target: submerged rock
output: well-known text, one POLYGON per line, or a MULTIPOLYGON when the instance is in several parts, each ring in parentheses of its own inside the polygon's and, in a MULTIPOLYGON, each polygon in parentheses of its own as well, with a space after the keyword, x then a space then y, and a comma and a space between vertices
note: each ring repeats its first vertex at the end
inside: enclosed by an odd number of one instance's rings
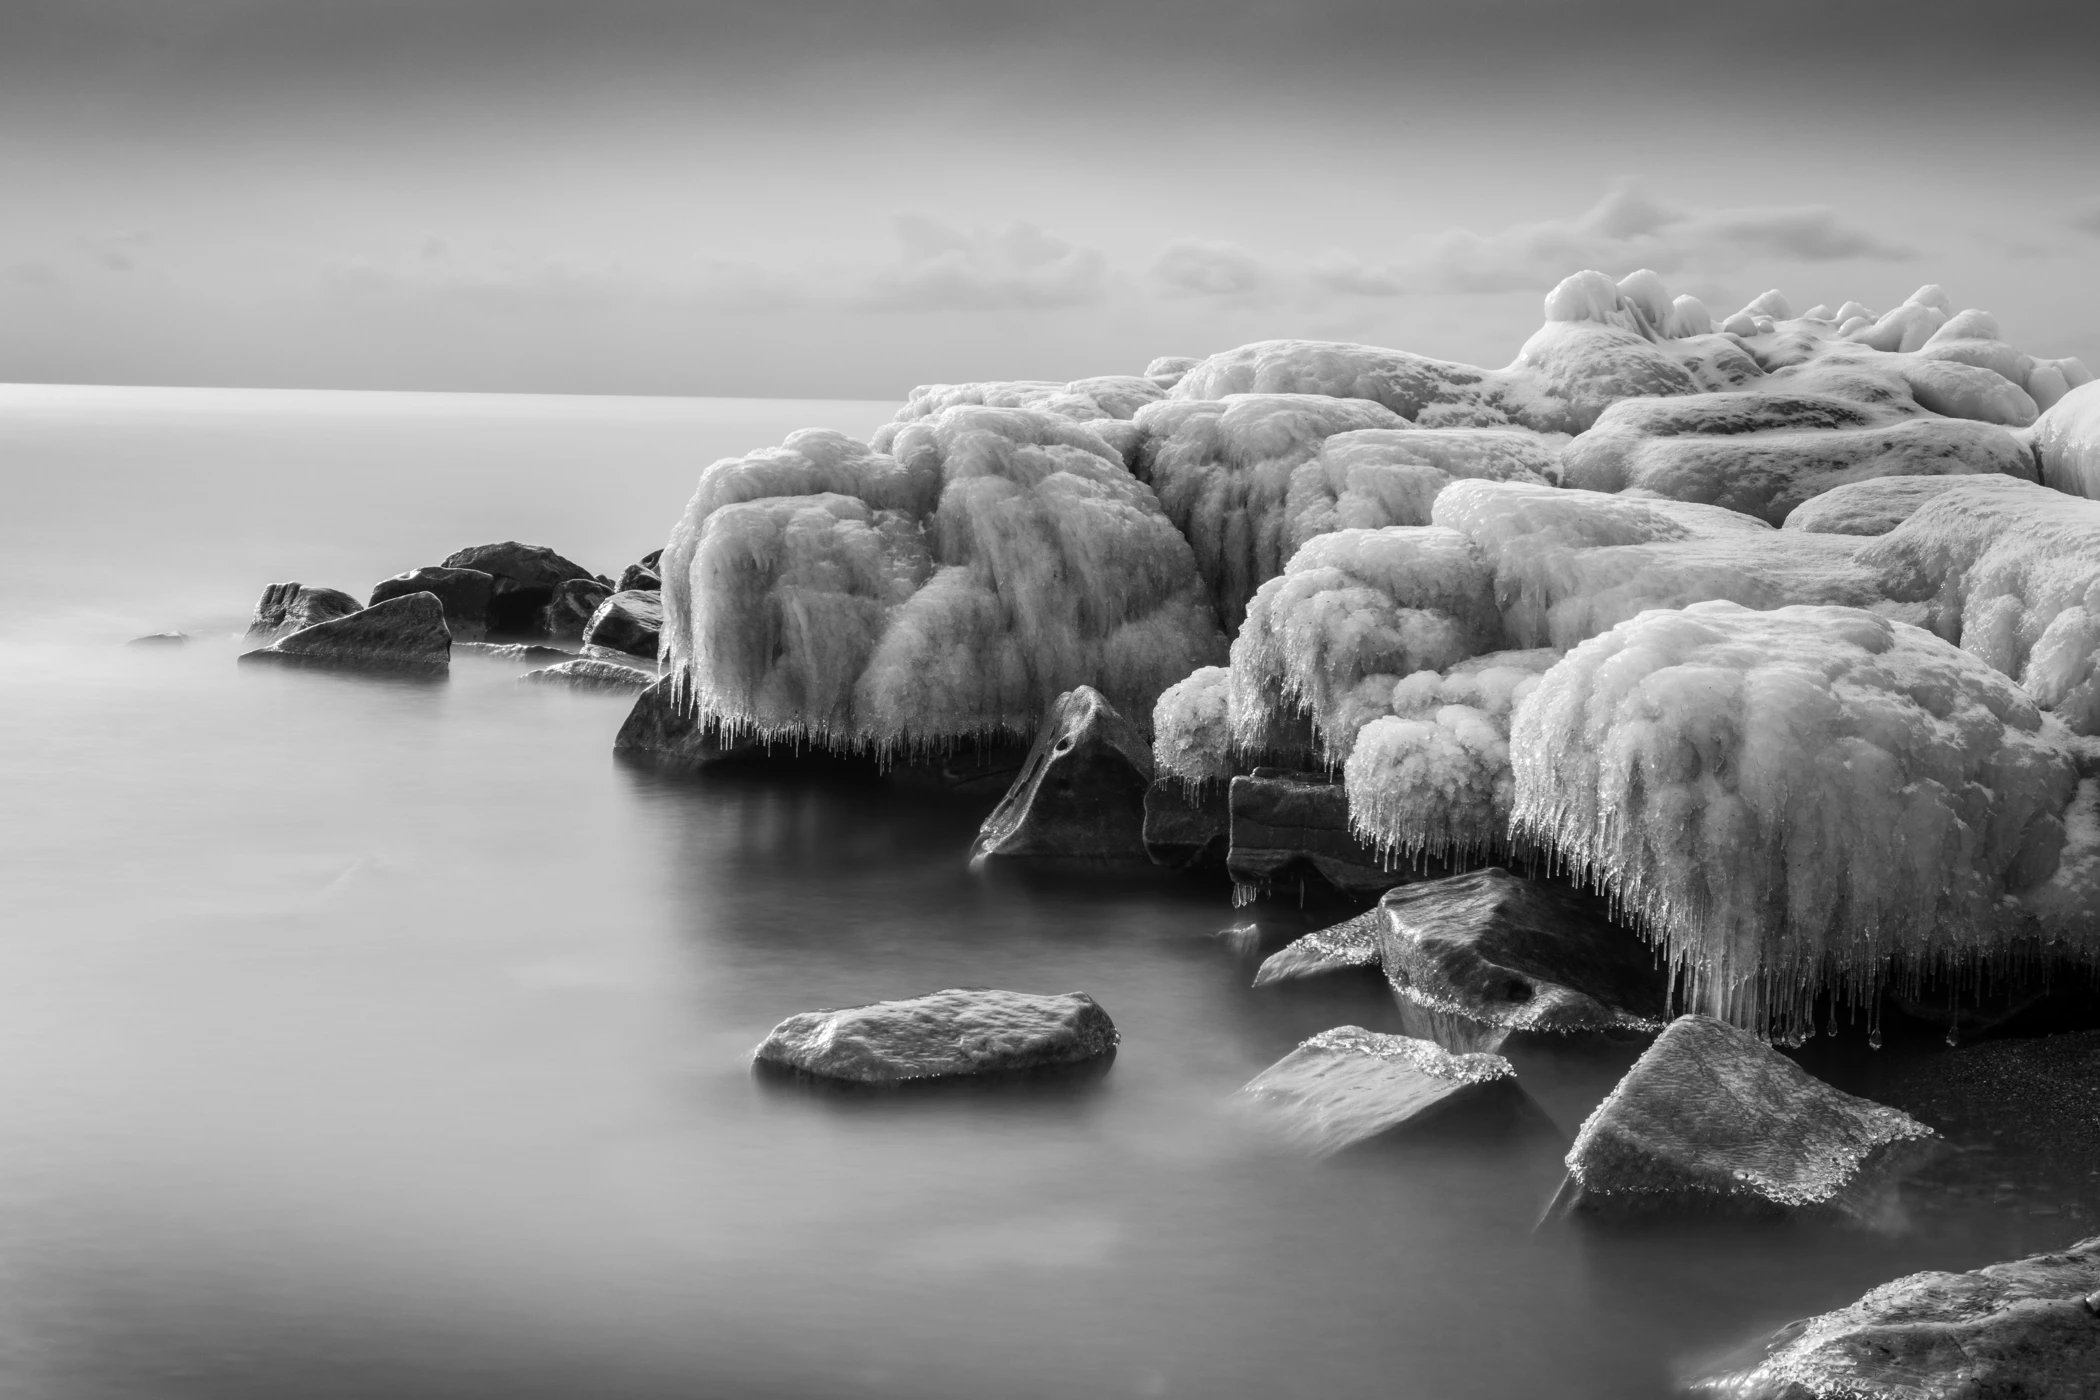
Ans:
POLYGON ((1075 1064, 1113 1053, 1119 1036, 1107 1013, 1087 994, 1038 995, 991 989, 948 989, 921 997, 790 1016, 776 1027, 754 1053, 757 1061, 832 1079, 881 1084, 1075 1064))
POLYGON ((1724 1400, 2011 1400, 2096 1400, 2100 1393, 2100 1237, 2093 1236, 2057 1253, 2041 1254, 1964 1273, 1922 1271, 1877 1287, 1849 1306, 1781 1328, 1757 1348, 1749 1359, 1720 1367, 1688 1385, 1688 1394, 1724 1400))
POLYGON ((1233 777, 1230 787, 1230 847, 1226 865, 1236 884, 1243 889, 1263 890, 1315 878, 1347 894, 1376 894, 1403 882, 1408 876, 1386 869, 1380 855, 1358 839, 1350 827, 1347 796, 1342 786, 1319 774, 1260 767, 1253 774, 1233 777))
POLYGON ((549 636, 573 641, 581 639, 592 620, 613 592, 610 584, 595 578, 567 580, 555 586, 544 613, 544 632, 549 636))
POLYGON ((972 861, 995 857, 1144 858, 1144 798, 1152 780, 1152 753, 1142 733, 1091 686, 1080 686, 1057 697, 1013 786, 983 824, 972 847, 972 861))
POLYGON ((657 681, 655 674, 627 665, 584 657, 530 672, 518 678, 519 683, 565 686, 576 690, 594 692, 639 692, 657 681))
POLYGON ((632 589, 613 593, 600 604, 582 630, 581 639, 586 647, 599 647, 655 661, 663 617, 661 596, 658 592, 632 589))
POLYGON ((1554 1205, 1563 1210, 1605 1211, 1700 1207, 1762 1211, 1826 1210, 1868 1219, 1878 1210, 1878 1191, 1912 1160, 1934 1131, 1899 1111, 1840 1091, 1814 1078, 1757 1037, 1709 1016, 1689 1015, 1675 1019, 1584 1123, 1566 1159, 1568 1174, 1554 1205))
POLYGON ((449 669, 450 636, 438 598, 419 591, 285 635, 269 647, 241 655, 240 661, 441 674, 449 669))
POLYGON ((479 569, 433 566, 414 569, 381 581, 370 594, 371 605, 418 592, 427 592, 440 599, 448 628, 457 642, 479 640, 487 630, 489 607, 495 583, 494 576, 479 569))
POLYGON ((510 541, 467 547, 444 559, 445 568, 473 569, 490 574, 494 579, 487 617, 487 628, 490 633, 516 635, 543 635, 546 611, 558 586, 567 581, 593 579, 591 572, 547 547, 510 541))
POLYGON ((258 603, 246 635, 250 641, 270 642, 296 631, 355 613, 363 607, 353 596, 336 589, 307 587, 295 581, 267 585, 258 603))
POLYGON ((1502 1057, 1486 1054, 1452 1054, 1427 1041, 1343 1025, 1310 1038, 1242 1088, 1295 1141, 1322 1156, 1466 1105, 1521 1096, 1512 1065, 1502 1057))
POLYGON ((188 634, 180 632, 165 632, 140 636, 129 640, 125 645, 154 647, 169 646, 179 646, 187 643, 190 639, 188 634))
POLYGON ((1223 868, 1230 843, 1229 787, 1226 783, 1210 782, 1192 786, 1175 777, 1158 777, 1145 792, 1142 837, 1146 855, 1156 864, 1176 869, 1223 868))

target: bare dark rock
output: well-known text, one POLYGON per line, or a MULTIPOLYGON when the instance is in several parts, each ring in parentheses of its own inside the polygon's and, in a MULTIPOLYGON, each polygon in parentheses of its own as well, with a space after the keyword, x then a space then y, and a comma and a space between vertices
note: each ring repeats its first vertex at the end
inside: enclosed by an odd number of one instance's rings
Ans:
POLYGON ((675 675, 659 679, 640 692, 614 740, 614 752, 646 761, 651 766, 674 772, 697 770, 726 760, 757 754, 759 745, 743 740, 725 740, 716 727, 703 721, 695 711, 678 703, 675 675))
POLYGON ((1045 720, 1018 778, 981 828, 972 849, 972 859, 1020 857, 1068 857, 1102 859, 1143 859, 1144 798, 1152 779, 1151 748, 1140 731, 1092 687, 1080 686, 1060 696, 1045 720))
POLYGON ((662 586, 661 579, 655 568, 645 562, 628 565, 617 580, 616 591, 660 591, 662 586))
POLYGON ((1241 889, 1262 892, 1324 885, 1349 895, 1375 895, 1409 878, 1386 868, 1379 854, 1359 840, 1349 828, 1347 796, 1341 785, 1324 774, 1260 767, 1254 773, 1233 778, 1229 790, 1230 836, 1227 869, 1241 889))
POLYGON ((1194 790, 1175 777, 1156 778, 1144 794, 1143 841, 1147 855, 1156 864, 1178 869, 1223 869, 1230 844, 1229 788, 1223 783, 1204 783, 1194 790))
POLYGON ((296 631, 358 612, 364 605, 350 595, 335 589, 308 587, 296 582, 268 584, 258 603, 246 635, 249 641, 270 642, 296 631))
POLYGON ((988 989, 949 989, 921 997, 790 1016, 775 1027, 754 1053, 758 1062, 826 1078, 876 1084, 998 1073, 1075 1064, 1112 1054, 1119 1038, 1109 1015, 1087 994, 1039 995, 988 989))
POLYGON ((658 679, 655 673, 624 664, 595 659, 583 658, 568 661, 546 668, 529 672, 518 678, 519 683, 560 686, 579 691, 610 693, 636 693, 655 683, 658 679))
POLYGON ((1710 1016, 1688 1015, 1674 1020, 1583 1124, 1566 1159, 1568 1173, 1555 1207, 1590 1212, 1715 1209, 1771 1213, 1828 1212, 1871 1222, 1888 1208, 1888 1188, 1902 1172, 1928 1156, 1933 1130, 1895 1109, 1844 1093, 1814 1078, 1762 1040, 1710 1016))
POLYGON ((446 623, 456 641, 476 641, 486 634, 491 596, 495 585, 494 576, 479 569, 432 566, 415 569, 382 581, 374 587, 370 597, 371 605, 416 592, 427 592, 438 598, 443 607, 446 623))
POLYGON ((442 674, 448 670, 450 641, 441 603, 432 594, 416 592, 284 635, 269 647, 241 655, 242 663, 265 663, 432 674, 442 674))
POLYGON ((583 628, 581 638, 584 644, 647 659, 653 663, 657 658, 663 615, 661 594, 653 591, 629 590, 613 593, 602 602, 583 628))
POLYGON ((1287 1137, 1321 1156, 1471 1106, 1523 1096, 1509 1061, 1491 1054, 1452 1054, 1427 1041, 1372 1032, 1356 1026, 1344 1026, 1313 1036, 1249 1083, 1241 1091, 1279 1125, 1287 1137))
POLYGON ((612 594, 611 585, 596 578, 567 580, 555 587, 544 613, 543 632, 550 637, 574 641, 582 638, 587 627, 601 606, 612 594))
POLYGON ((544 636, 548 609, 560 584, 575 580, 594 580, 589 570, 545 547, 511 541, 469 547, 456 552, 443 561, 443 567, 471 569, 490 574, 494 580, 487 618, 487 632, 500 635, 544 636))
POLYGON ((1690 1382, 1686 1393, 1716 1400, 2100 1400, 2100 1236, 2068 1248, 1963 1273, 1924 1271, 1880 1285, 1847 1307, 1788 1325, 1743 1355, 1690 1382))

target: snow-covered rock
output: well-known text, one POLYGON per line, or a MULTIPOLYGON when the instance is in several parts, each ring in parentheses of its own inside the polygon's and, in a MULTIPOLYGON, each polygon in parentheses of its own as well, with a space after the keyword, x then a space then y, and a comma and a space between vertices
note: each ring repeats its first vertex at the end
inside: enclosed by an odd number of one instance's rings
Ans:
POLYGON ((2042 482, 2056 490, 2091 499, 2100 498, 2100 380, 2066 392, 2033 426, 2033 439, 2042 482))
POLYGON ((1108 1014, 1087 994, 1039 995, 992 989, 949 989, 920 997, 789 1016, 754 1051, 755 1061, 824 1078, 883 1085, 909 1081, 998 1073, 1075 1064, 1112 1054, 1119 1036, 1108 1014))

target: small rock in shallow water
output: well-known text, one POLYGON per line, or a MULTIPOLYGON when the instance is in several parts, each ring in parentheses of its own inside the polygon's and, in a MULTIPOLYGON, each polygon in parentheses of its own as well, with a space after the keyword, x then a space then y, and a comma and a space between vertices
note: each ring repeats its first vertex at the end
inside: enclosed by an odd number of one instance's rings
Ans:
POLYGON ((2009 1400, 2100 1400, 2100 1236, 2055 1253, 2041 1254, 1964 1273, 1926 1271, 1882 1284, 1845 1308, 1790 1324, 1752 1348, 1748 1356, 1723 1364, 1689 1383, 1686 1393, 1715 1400, 2009 1400))
POLYGON ((585 647, 599 647, 654 661, 658 657, 659 638, 663 617, 661 594, 653 591, 628 590, 614 593, 605 598, 583 628, 581 638, 585 647))
POLYGON ((754 1053, 757 1061, 827 1078, 879 1084, 1076 1064, 1112 1053, 1119 1037, 1107 1013, 1087 994, 1037 995, 990 989, 951 989, 916 998, 793 1015, 778 1024, 754 1053))
POLYGON ((484 642, 454 643, 454 649, 494 660, 514 663, 527 662, 534 664, 557 663, 577 659, 576 654, 558 647, 526 643, 499 644, 484 642))
POLYGON ((339 590, 324 588, 309 588, 295 581, 267 585, 258 603, 246 635, 249 641, 269 642, 311 626, 355 613, 364 606, 357 599, 339 590))
POLYGON ((125 644, 131 646, 179 646, 187 643, 190 639, 187 633, 175 632, 165 632, 141 636, 131 639, 125 644))
POLYGON ((1080 686, 1059 696, 1010 790, 982 825, 972 849, 972 860, 1000 857, 1144 858, 1143 830, 1145 793, 1152 780, 1152 751, 1140 731, 1092 687, 1080 686))
POLYGON ((656 682, 657 676, 634 667, 601 660, 585 658, 573 660, 524 674, 518 678, 519 683, 558 685, 581 691, 596 692, 637 692, 656 682))
POLYGON ((492 575, 481 570, 435 566, 415 569, 383 580, 374 587, 369 602, 375 604, 417 592, 427 592, 438 598, 443 607, 446 622, 456 641, 478 640, 486 631, 489 608, 495 581, 492 575))
POLYGON ((341 668, 439 674, 448 671, 450 639, 439 600, 420 591, 285 635, 267 648, 242 654, 240 661, 341 668))
POLYGON ((1279 1123, 1288 1137, 1322 1156, 1466 1104, 1521 1095, 1511 1063, 1497 1055, 1452 1054, 1427 1041, 1344 1026, 1311 1037, 1241 1089, 1279 1123))

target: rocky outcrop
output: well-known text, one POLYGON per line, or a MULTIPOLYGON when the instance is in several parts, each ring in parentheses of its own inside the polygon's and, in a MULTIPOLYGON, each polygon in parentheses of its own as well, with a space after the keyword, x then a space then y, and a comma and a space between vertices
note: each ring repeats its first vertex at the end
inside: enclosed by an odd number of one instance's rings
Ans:
POLYGON ((757 1062, 825 1078, 872 1084, 989 1074, 1075 1064, 1112 1054, 1119 1036, 1108 1014, 1087 994, 1038 995, 991 989, 950 989, 915 998, 792 1015, 775 1027, 754 1053, 757 1062))
POLYGON ((1145 793, 1142 837, 1146 855, 1156 864, 1176 869, 1223 869, 1230 844, 1229 788, 1226 784, 1213 781, 1194 786, 1172 776, 1156 777, 1145 793))
POLYGON ((660 592, 631 589, 614 593, 604 599, 581 631, 581 640, 585 646, 603 648, 656 662, 663 614, 660 592))
POLYGON ((634 667, 592 658, 582 658, 529 672, 518 678, 519 683, 559 686, 579 691, 607 693, 636 693, 657 682, 656 674, 634 667))
POLYGON ((1405 880, 1408 875, 1388 870, 1378 853, 1359 840, 1350 827, 1346 790, 1322 774, 1259 767, 1252 774, 1232 778, 1229 792, 1230 832, 1227 868, 1243 894, 1302 888, 1308 880, 1350 894, 1377 894, 1405 880))
POLYGON ((1849 1306, 1788 1325, 1742 1357, 1690 1382, 1687 1394, 1723 1400, 2100 1400, 2100 1237, 2093 1236, 2057 1253, 2041 1254, 1964 1273, 1922 1271, 1877 1287, 1849 1306))
POLYGON ((590 571, 543 546, 510 541, 467 547, 445 558, 443 567, 477 570, 491 575, 494 580, 487 618, 487 630, 497 635, 544 635, 546 609, 553 600, 555 588, 567 581, 593 579, 590 571))
POLYGON ((1152 779, 1152 756, 1144 735, 1094 688, 1082 685, 1057 697, 1014 784, 983 824, 972 847, 972 862, 993 858, 1056 857, 1099 859, 1144 859, 1144 797, 1152 779))
POLYGON ((494 576, 479 569, 433 566, 414 569, 379 582, 370 595, 371 605, 418 592, 427 592, 438 598, 443 607, 446 623, 456 642, 481 640, 487 629, 489 609, 495 582, 494 576))
POLYGON ((308 587, 296 582, 268 584, 261 596, 246 634, 248 641, 267 643, 302 629, 355 613, 363 606, 352 596, 339 590, 308 587))
POLYGON ((1490 1054, 1452 1054, 1427 1041, 1344 1026, 1311 1037, 1241 1090, 1293 1141, 1322 1156, 1465 1107, 1523 1098, 1510 1062, 1490 1054))
POLYGON ((1713 1208, 1757 1212, 1826 1212, 1872 1220, 1885 1205, 1887 1186, 1920 1158, 1933 1130, 1895 1109, 1844 1093, 1814 1078, 1760 1039, 1710 1016, 1688 1015, 1673 1022, 1583 1124, 1566 1159, 1567 1174, 1554 1208, 1598 1212, 1713 1208))
POLYGON ((568 580, 556 585, 544 611, 543 632, 550 637, 573 641, 581 639, 596 613, 613 592, 610 584, 595 578, 568 580))
POLYGON ((439 600, 429 593, 419 592, 391 599, 369 608, 284 635, 269 647, 241 655, 244 663, 263 663, 442 675, 449 667, 450 637, 439 600))

